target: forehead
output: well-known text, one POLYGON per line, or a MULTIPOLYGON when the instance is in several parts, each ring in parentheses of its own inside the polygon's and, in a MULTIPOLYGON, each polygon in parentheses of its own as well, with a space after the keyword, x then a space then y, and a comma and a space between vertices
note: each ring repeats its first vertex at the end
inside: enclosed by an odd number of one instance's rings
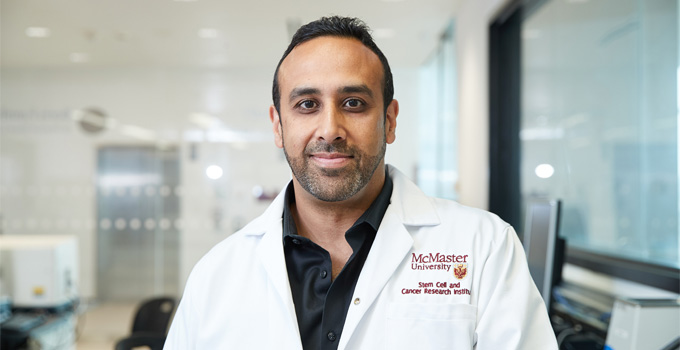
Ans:
POLYGON ((291 90, 297 87, 306 86, 321 88, 325 86, 330 87, 338 87, 344 85, 364 84, 370 88, 379 90, 382 82, 383 70, 382 65, 377 55, 364 45, 358 39, 351 38, 324 36, 307 41, 295 47, 280 65, 278 77, 282 95, 286 95, 291 90))

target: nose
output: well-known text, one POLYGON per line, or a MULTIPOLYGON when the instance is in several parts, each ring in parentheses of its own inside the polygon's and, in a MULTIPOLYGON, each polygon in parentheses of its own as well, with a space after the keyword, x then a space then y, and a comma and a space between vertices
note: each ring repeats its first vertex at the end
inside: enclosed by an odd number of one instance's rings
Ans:
POLYGON ((345 117, 343 113, 336 108, 328 108, 320 117, 320 124, 317 131, 319 141, 322 139, 327 142, 330 143, 343 140, 346 138, 345 117))

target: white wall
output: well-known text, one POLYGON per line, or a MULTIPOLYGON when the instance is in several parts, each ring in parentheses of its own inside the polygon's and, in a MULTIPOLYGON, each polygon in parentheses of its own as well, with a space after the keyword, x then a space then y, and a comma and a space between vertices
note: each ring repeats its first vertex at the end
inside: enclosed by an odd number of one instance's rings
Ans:
POLYGON ((462 0, 459 4, 455 19, 455 40, 457 56, 459 116, 459 165, 459 201, 463 204, 484 209, 488 209, 488 188, 489 170, 488 163, 489 137, 488 57, 488 29, 494 17, 509 1, 505 0, 462 0))

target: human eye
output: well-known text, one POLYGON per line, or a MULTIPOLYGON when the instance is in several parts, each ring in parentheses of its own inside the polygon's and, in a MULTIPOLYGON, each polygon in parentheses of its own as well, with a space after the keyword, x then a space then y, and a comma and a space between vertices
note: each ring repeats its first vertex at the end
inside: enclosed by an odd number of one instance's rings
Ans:
POLYGON ((296 104, 295 108, 299 110, 304 113, 309 113, 313 111, 318 108, 318 104, 316 101, 310 100, 302 100, 296 104))
POLYGON ((366 104, 362 100, 355 98, 350 98, 344 101, 344 106, 352 110, 356 110, 364 108, 366 104))

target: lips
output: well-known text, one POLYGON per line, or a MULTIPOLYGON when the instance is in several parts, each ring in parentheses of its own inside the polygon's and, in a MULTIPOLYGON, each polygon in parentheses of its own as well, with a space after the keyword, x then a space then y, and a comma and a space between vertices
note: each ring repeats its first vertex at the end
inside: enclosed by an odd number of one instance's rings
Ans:
POLYGON ((352 156, 347 154, 336 152, 318 152, 316 153, 312 153, 311 156, 314 157, 324 159, 328 159, 347 158, 352 158, 352 156))
POLYGON ((343 166, 351 160, 353 156, 347 154, 341 153, 336 153, 319 152, 310 154, 310 158, 317 163, 322 166, 327 167, 336 167, 343 166))

